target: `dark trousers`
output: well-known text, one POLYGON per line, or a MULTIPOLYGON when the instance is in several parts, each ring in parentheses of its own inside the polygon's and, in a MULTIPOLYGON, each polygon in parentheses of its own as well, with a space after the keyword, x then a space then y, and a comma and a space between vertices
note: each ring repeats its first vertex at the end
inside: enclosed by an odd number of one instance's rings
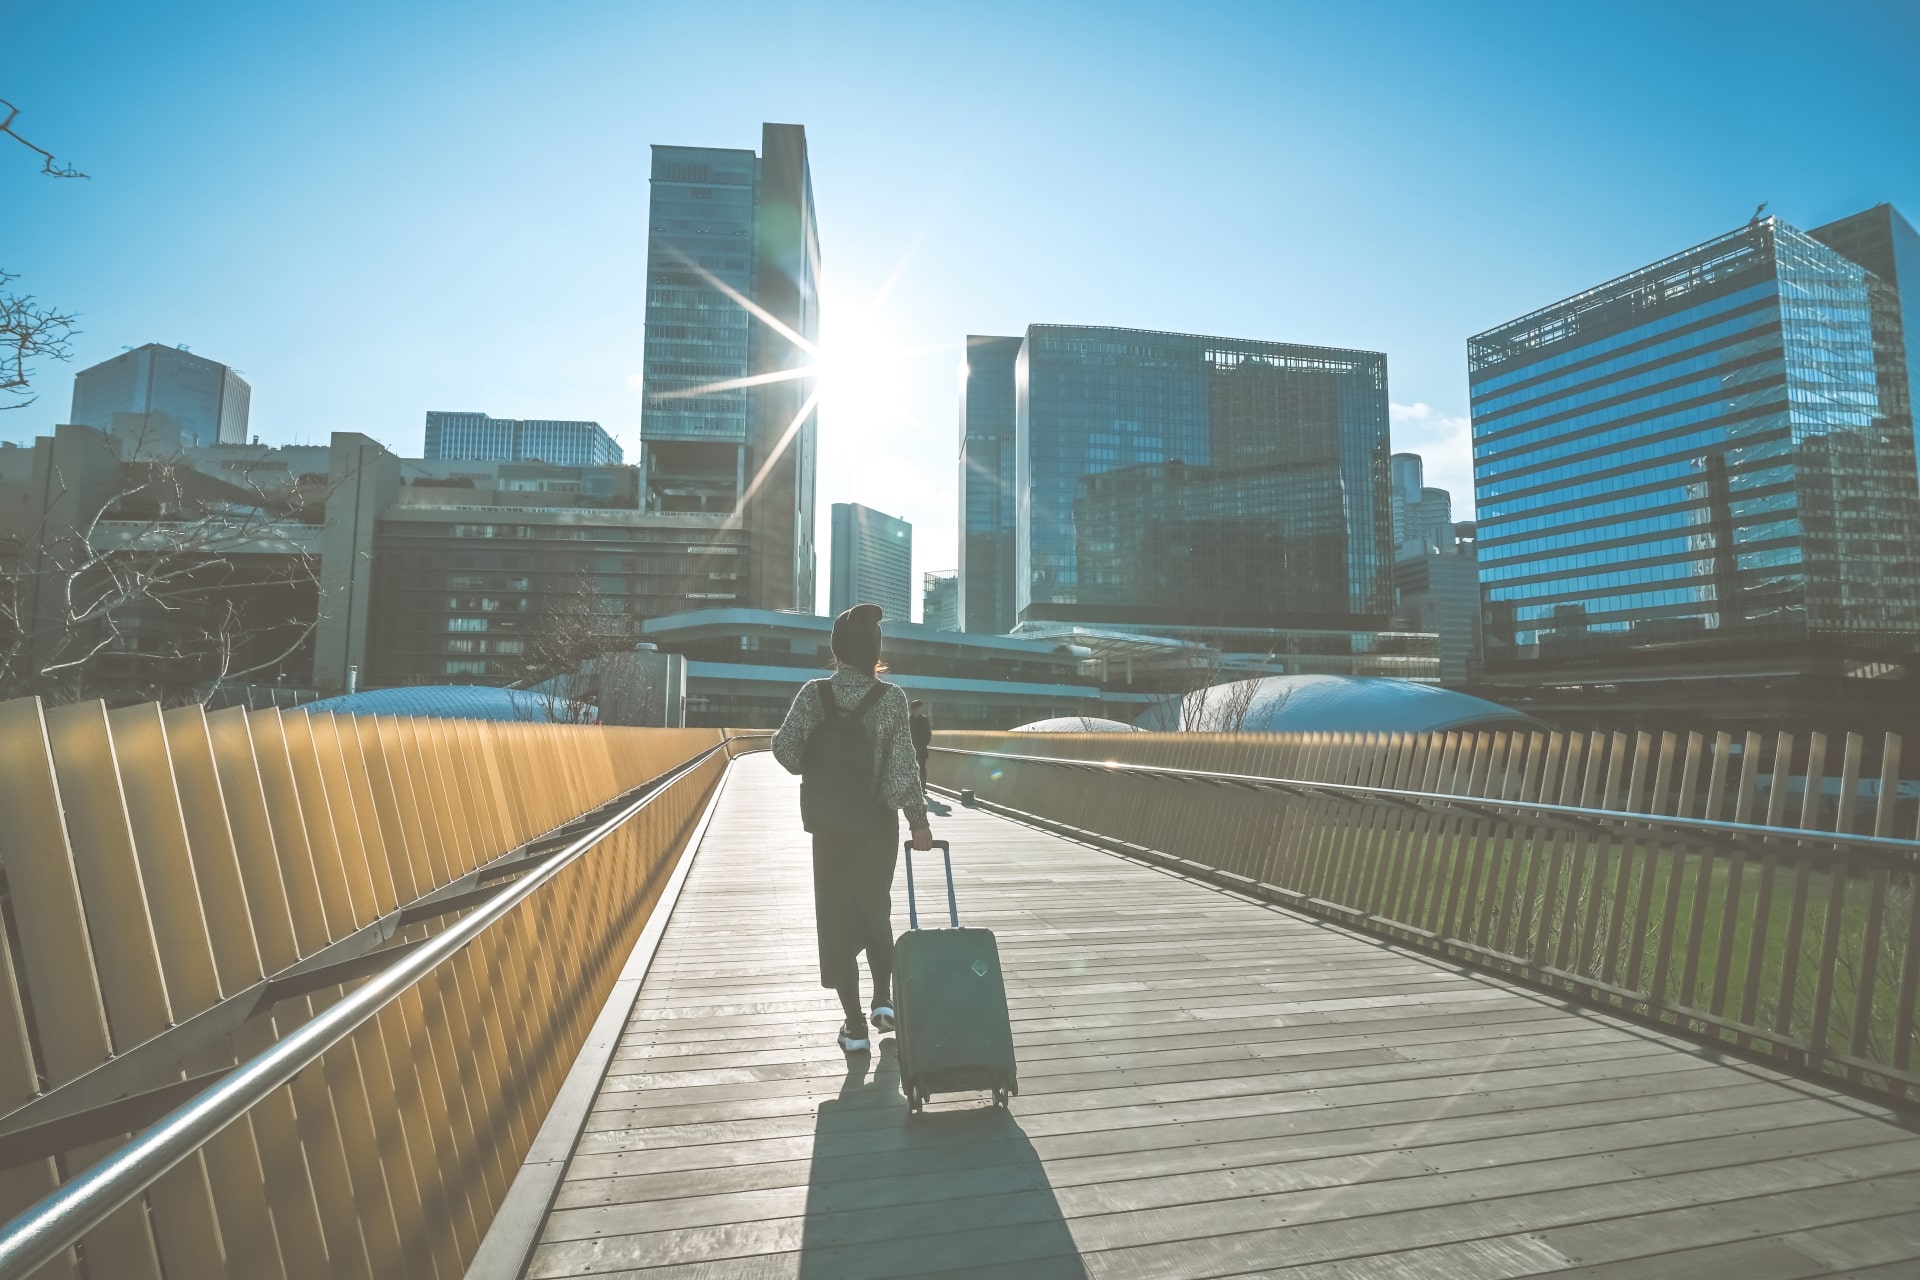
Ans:
POLYGON ((858 990, 858 955, 864 951, 873 977, 876 1004, 889 1001, 892 958, 891 886, 900 853, 898 825, 813 835, 813 876, 821 985, 844 992, 858 990))

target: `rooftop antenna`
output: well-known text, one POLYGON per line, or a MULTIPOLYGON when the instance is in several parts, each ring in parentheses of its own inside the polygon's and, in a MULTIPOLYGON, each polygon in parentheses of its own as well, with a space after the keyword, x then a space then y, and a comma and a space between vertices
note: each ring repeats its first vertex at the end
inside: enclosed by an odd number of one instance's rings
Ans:
POLYGON ((1762 201, 1757 206, 1747 225, 1750 227, 1758 225, 1762 220, 1762 216, 1768 206, 1768 202, 1762 201))

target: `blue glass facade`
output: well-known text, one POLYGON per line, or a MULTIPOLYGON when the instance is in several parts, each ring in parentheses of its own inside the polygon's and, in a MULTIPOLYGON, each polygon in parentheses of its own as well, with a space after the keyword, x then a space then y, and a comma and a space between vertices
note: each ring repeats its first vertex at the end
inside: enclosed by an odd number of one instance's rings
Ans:
POLYGON ((1029 329, 1016 366, 1016 613, 1021 622, 1082 621, 1142 626, 1383 628, 1392 607, 1392 559, 1388 485, 1388 419, 1385 357, 1377 353, 1124 329, 1035 326, 1029 329))
POLYGON ((1019 337, 968 336, 960 397, 960 548, 959 593, 962 630, 975 633, 1006 634, 1015 626, 1016 444, 1015 368, 1023 340, 1019 337))
POLYGON ((660 510, 730 510, 743 486, 741 473, 749 440, 749 390, 737 384, 749 375, 749 313, 725 289, 750 298, 753 293, 753 230, 760 161, 752 150, 654 146, 650 196, 642 428, 651 502, 660 510))
POLYGON ((426 413, 423 457, 431 459, 538 461, 564 466, 618 465, 624 460, 621 448, 597 422, 586 421, 493 419, 485 413, 432 411, 426 413))
POLYGON ((1838 251, 1768 218, 1476 337, 1469 344, 1480 571, 1490 669, 1537 661, 1583 661, 1697 641, 1775 646, 1832 636, 1899 645, 1920 632, 1920 505, 1910 418, 1889 416, 1876 355, 1872 273, 1838 251))
POLYGON ((654 146, 650 197, 641 458, 648 509, 663 512, 739 513, 753 548, 746 598, 756 607, 809 610, 815 605, 814 502, 817 421, 811 376, 790 376, 811 365, 818 332, 819 249, 804 128, 796 125, 765 124, 761 150, 654 146))

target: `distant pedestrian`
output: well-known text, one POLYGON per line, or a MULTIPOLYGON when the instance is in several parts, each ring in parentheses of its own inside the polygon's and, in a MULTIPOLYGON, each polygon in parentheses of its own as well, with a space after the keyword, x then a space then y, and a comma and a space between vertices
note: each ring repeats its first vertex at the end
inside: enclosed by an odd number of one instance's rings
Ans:
POLYGON ((835 619, 830 643, 838 668, 832 676, 803 685, 772 744, 773 755, 789 772, 801 775, 802 824, 813 837, 813 877, 821 983, 839 993, 845 1019, 837 1038, 846 1053, 864 1052, 870 1048, 860 1000, 858 958, 864 950, 873 982, 870 1022, 881 1034, 893 1031, 891 886, 899 855, 899 812, 905 812, 915 850, 932 848, 924 794, 912 751, 908 700, 901 689, 876 678, 881 646, 879 606, 859 604, 835 619))
POLYGON ((910 718, 909 723, 912 742, 919 770, 923 794, 927 785, 927 770, 932 732, 924 701, 914 700, 910 705, 910 718))

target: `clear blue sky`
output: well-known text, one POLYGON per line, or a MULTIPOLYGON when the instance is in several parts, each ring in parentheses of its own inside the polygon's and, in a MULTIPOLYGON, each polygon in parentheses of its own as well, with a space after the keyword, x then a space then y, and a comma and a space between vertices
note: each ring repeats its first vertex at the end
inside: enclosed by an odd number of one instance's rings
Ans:
POLYGON ((0 138, 0 264, 40 298, 83 313, 73 364, 42 367, 43 400, 0 417, 0 438, 24 439, 65 418, 74 370, 146 341, 177 343, 240 368, 254 387, 253 429, 273 443, 356 429, 416 453, 428 408, 598 420, 637 453, 649 143, 755 147, 763 119, 807 126, 823 247, 828 345, 863 373, 822 406, 821 509, 836 501, 860 501, 914 521, 917 570, 954 564, 956 379, 961 337, 1048 322, 1122 325, 1376 349, 1388 353, 1397 448, 1419 450, 1469 514, 1464 340, 1473 333, 1742 223, 1758 203, 1804 227, 1889 199, 1920 222, 1920 2, 1547 4, 1416 3, 816 5, 600 3, 311 5, 0 0, 0 95, 24 109, 16 128, 93 176, 85 183, 38 177, 36 158, 0 138))

